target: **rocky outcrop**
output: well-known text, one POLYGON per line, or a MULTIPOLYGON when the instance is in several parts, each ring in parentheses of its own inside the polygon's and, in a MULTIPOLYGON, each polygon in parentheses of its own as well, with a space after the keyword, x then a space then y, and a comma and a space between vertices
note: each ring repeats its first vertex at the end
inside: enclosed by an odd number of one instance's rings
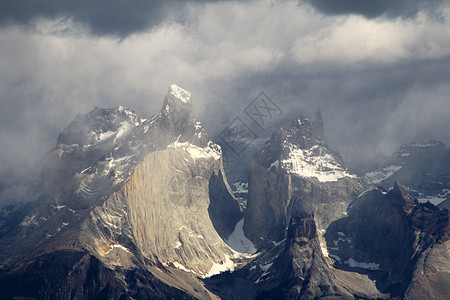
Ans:
MULTIPOLYGON (((396 297, 405 297, 405 292, 408 299, 420 299, 422 294, 437 299, 445 299, 426 290, 419 292, 417 287, 421 281, 426 286, 435 286, 450 282, 450 273, 445 268, 450 262, 448 253, 444 249, 448 249, 449 223, 449 217, 448 210, 441 210, 430 203, 418 203, 416 199, 407 193, 404 187, 397 183, 390 191, 374 189, 366 192, 356 199, 349 207, 348 216, 332 223, 329 227, 325 236, 328 245, 329 257, 335 259, 335 267, 360 272, 367 272, 376 279, 379 290, 396 297)), ((440 288, 438 293, 442 293, 445 289, 440 288)))
POLYGON ((295 213, 291 219, 288 230, 285 248, 275 260, 268 270, 268 274, 264 275, 259 278, 259 292, 256 299, 310 299, 321 298, 331 296, 336 298, 349 299, 353 298, 350 292, 336 284, 336 278, 329 268, 322 254, 314 220, 311 215, 304 213, 295 213))
POLYGON ((246 236, 259 245, 274 241, 278 242, 284 239, 289 221, 295 211, 304 211, 314 214, 314 218, 319 230, 325 230, 332 221, 345 216, 347 206, 365 187, 362 182, 343 167, 342 159, 340 155, 325 144, 316 133, 316 127, 308 118, 302 117, 295 121, 288 130, 282 129, 274 133, 261 150, 255 153, 250 169, 249 184, 249 194, 244 228, 246 236))

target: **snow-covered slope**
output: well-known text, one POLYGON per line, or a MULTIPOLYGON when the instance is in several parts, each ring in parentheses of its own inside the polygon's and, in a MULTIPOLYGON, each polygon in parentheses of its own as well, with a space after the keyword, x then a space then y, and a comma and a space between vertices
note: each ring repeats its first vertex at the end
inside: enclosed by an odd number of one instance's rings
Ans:
POLYGON ((318 135, 314 123, 305 117, 301 116, 287 130, 281 129, 273 134, 270 140, 268 140, 257 155, 257 159, 270 170, 273 168, 278 172, 278 169, 283 170, 289 174, 294 174, 306 178, 315 178, 321 182, 326 182, 337 181, 343 178, 355 178, 356 176, 349 173, 343 165, 342 158, 340 154, 329 147, 318 135))
MULTIPOLYGON (((349 177, 356 177, 343 168, 333 155, 329 153, 325 147, 321 145, 315 145, 308 149, 300 149, 296 146, 288 143, 287 147, 289 148, 287 158, 281 160, 281 168, 285 169, 288 173, 299 175, 301 177, 316 178, 321 182, 337 181, 342 178, 349 177)), ((277 165, 275 161, 271 166, 277 165)))

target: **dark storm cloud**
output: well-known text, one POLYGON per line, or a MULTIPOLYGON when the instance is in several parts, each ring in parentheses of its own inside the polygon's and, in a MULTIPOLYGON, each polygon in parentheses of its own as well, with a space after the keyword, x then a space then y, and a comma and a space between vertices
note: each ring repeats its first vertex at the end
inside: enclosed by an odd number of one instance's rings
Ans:
POLYGON ((416 15, 420 10, 425 10, 437 12, 438 6, 444 2, 444 0, 429 1, 424 0, 301 0, 307 2, 320 11, 326 14, 334 15, 347 14, 359 14, 369 18, 373 18, 383 16, 395 18, 396 17, 411 17, 416 15))
MULTIPOLYGON (((166 20, 171 12, 175 12, 173 18, 177 21, 182 21, 182 15, 176 13, 176 8, 181 9, 186 1, 174 0, 153 0, 149 1, 135 0, 129 0, 125 1, 117 0, 60 0, 56 1, 50 0, 37 0, 23 1, 5 0, 0 2, 0 25, 17 24, 24 25, 28 25, 40 18, 47 18, 51 19, 62 18, 66 18, 83 25, 87 27, 90 32, 96 35, 112 35, 123 37, 133 33, 142 31, 157 25, 166 20)), ((193 2, 210 2, 208 1, 190 1, 193 2)))

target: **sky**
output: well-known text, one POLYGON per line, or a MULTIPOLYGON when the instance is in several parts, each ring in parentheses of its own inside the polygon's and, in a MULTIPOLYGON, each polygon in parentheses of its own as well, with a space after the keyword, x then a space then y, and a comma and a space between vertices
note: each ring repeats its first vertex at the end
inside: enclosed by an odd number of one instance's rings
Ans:
POLYGON ((0 0, 0 175, 24 174, 40 161, 45 153, 55 147, 58 133, 79 113, 87 113, 96 106, 107 108, 122 105, 131 108, 144 117, 157 113, 170 84, 175 83, 191 92, 197 117, 212 136, 217 136, 263 90, 284 112, 280 120, 288 121, 298 115, 321 111, 328 143, 342 153, 347 164, 354 167, 363 167, 385 155, 390 155, 403 143, 436 139, 450 145, 450 1, 389 0, 217 1, 137 1, 102 0, 96 1, 41 0, 25 1, 0 0))

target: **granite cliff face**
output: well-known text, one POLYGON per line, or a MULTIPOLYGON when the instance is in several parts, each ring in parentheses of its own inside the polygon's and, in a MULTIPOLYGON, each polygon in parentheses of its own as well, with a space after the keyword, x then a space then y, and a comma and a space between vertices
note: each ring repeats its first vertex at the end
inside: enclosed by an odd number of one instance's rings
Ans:
POLYGON ((249 183, 249 192, 244 229, 247 236, 255 243, 259 245, 283 240, 286 235, 286 229, 293 214, 297 211, 303 211, 314 215, 314 219, 321 234, 331 222, 345 215, 347 205, 366 188, 360 179, 350 173, 344 168, 341 156, 325 144, 316 132, 317 127, 308 119, 300 116, 291 126, 288 130, 281 129, 273 134, 260 151, 256 152, 250 168, 249 183))
MULTIPOLYGON (((180 295, 189 290, 191 296, 203 298, 210 295, 195 278, 207 276, 235 267, 231 259, 238 256, 224 241, 233 231, 242 214, 224 176, 220 147, 212 142, 201 125, 192 115, 192 105, 190 93, 172 84, 169 90, 160 113, 149 119, 142 119, 130 110, 120 107, 109 109, 96 108, 85 116, 79 116, 58 136, 58 147, 47 155, 43 168, 43 188, 39 207, 30 211, 18 226, 1 239, 0 263, 2 267, 2 278, 24 278, 36 271, 36 260, 48 261, 54 254, 62 259, 60 272, 72 280, 77 280, 69 269, 77 270, 82 273, 78 279, 88 284, 90 271, 89 266, 79 266, 88 262, 98 265, 96 270, 111 279, 97 278, 101 286, 89 288, 82 293, 106 293, 106 287, 117 286, 118 296, 146 295, 146 288, 127 289, 131 281, 142 280, 148 275, 160 286, 170 285, 168 296, 180 295), (114 283, 111 277, 114 270, 126 277, 132 272, 135 276, 114 283), (173 273, 193 273, 194 277, 183 275, 178 280, 173 273), (198 286, 194 292, 191 286, 198 286), (64 261, 65 253, 68 260, 64 261)), ((50 292, 45 298, 57 297, 57 293, 50 292)), ((147 298, 154 297, 149 289, 147 298)))

